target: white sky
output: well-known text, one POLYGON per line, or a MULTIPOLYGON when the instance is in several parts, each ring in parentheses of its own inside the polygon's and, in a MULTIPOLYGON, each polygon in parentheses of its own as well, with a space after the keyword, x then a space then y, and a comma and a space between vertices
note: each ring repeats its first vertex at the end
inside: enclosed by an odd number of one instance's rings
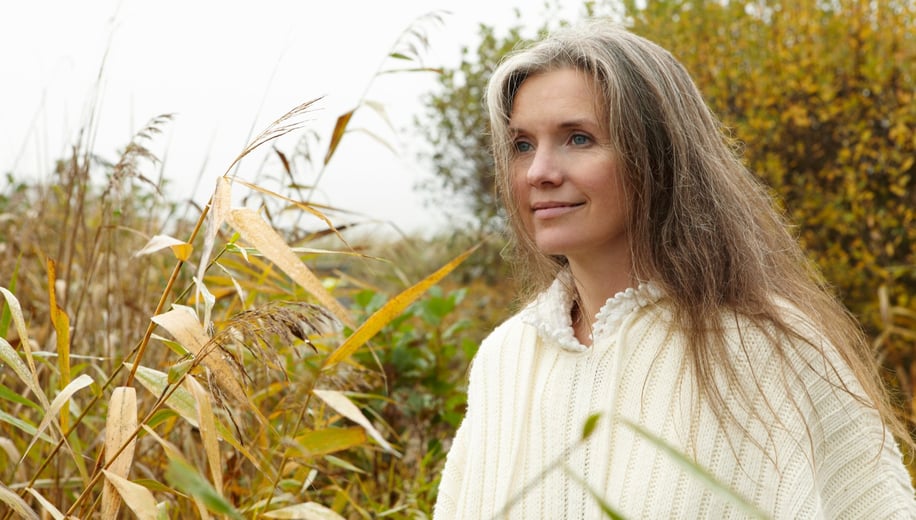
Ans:
MULTIPOLYGON (((253 126, 256 132, 297 104, 324 95, 307 128, 321 134, 325 147, 336 117, 354 107, 400 34, 422 15, 445 9, 444 24, 420 24, 429 34, 429 46, 423 64, 434 67, 457 65, 461 45, 475 45, 478 22, 505 27, 514 22, 513 9, 522 5, 534 25, 543 15, 542 0, 264 0, 260 1, 124 0, 32 0, 7 3, 0 11, 0 175, 11 171, 16 178, 48 179, 55 160, 64 156, 88 118, 99 68, 107 48, 93 152, 112 161, 135 132, 151 118, 164 112, 177 114, 150 146, 165 159, 164 176, 171 181, 170 198, 190 197, 201 171, 201 186, 192 197, 203 205, 218 178, 243 147, 253 126)), ((401 73, 376 78, 366 96, 383 104, 399 133, 392 133, 373 110, 359 110, 350 126, 369 128, 396 146, 397 155, 360 132, 345 136, 320 185, 321 193, 314 200, 357 211, 407 231, 422 231, 443 223, 440 214, 422 205, 422 196, 411 188, 429 169, 415 158, 423 140, 412 131, 411 119, 421 111, 419 97, 436 85, 431 73, 401 73)), ((259 155, 244 162, 241 178, 254 181, 261 162, 259 155)), ((302 133, 278 143, 281 150, 289 152, 302 133)), ((571 0, 567 18, 576 15, 580 1, 571 0)), ((159 172, 151 166, 145 173, 154 179, 159 172)), ((403 64, 388 60, 385 69, 403 64)))

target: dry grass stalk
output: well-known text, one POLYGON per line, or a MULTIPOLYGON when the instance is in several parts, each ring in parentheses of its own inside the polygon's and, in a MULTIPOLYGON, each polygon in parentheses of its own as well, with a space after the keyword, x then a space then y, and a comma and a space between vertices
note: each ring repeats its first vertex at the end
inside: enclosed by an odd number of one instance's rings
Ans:
MULTIPOLYGON (((239 370, 245 370, 242 350, 247 353, 260 365, 283 372, 284 377, 288 376, 283 362, 278 354, 280 345, 291 346, 301 342, 314 351, 318 350, 310 339, 315 336, 325 336, 339 332, 341 327, 339 321, 322 307, 304 302, 284 301, 274 301, 259 307, 237 313, 228 320, 224 329, 214 337, 214 342, 231 355, 239 370)), ((250 380, 250 374, 246 373, 250 380)))

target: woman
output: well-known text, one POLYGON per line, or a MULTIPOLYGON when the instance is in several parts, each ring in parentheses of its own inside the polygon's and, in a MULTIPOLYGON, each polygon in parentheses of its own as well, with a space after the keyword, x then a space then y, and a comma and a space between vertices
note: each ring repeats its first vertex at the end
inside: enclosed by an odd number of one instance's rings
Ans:
POLYGON ((607 23, 595 22, 554 35, 507 58, 492 75, 487 96, 498 182, 511 227, 517 272, 523 279, 529 305, 498 328, 483 342, 470 371, 467 414, 449 452, 435 513, 437 518, 600 518, 603 505, 629 518, 742 518, 757 512, 772 518, 916 518, 916 500, 893 435, 912 442, 888 405, 860 328, 822 286, 761 185, 739 161, 686 71, 665 49, 607 23), (657 437, 747 502, 722 494, 652 440, 657 437))

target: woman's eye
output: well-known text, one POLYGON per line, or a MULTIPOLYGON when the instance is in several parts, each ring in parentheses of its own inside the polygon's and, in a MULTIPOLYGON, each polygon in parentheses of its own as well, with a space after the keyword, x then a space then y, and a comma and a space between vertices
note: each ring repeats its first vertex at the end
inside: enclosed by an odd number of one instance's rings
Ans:
POLYGON ((572 144, 579 146, 590 144, 591 140, 587 135, 581 134, 574 134, 571 138, 572 144))
POLYGON ((515 150, 520 153, 528 152, 532 150, 532 146, 529 142, 523 141, 515 141, 515 150))

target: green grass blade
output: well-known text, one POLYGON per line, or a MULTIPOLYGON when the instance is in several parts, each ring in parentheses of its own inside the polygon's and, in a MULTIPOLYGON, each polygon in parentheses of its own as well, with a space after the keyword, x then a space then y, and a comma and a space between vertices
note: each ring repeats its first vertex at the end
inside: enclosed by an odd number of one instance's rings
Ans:
POLYGON ((29 407, 39 412, 44 412, 41 406, 16 392, 4 385, 0 383, 0 398, 19 404, 29 407))
POLYGON ((166 479, 177 489, 200 500, 211 512, 222 515, 226 515, 236 520, 244 520, 241 514, 225 499, 215 489, 194 467, 183 461, 176 459, 171 459, 166 474, 166 479))
POLYGON ((621 423, 632 429, 639 435, 657 447, 679 465, 706 485, 708 489, 729 500, 752 518, 761 519, 770 518, 752 503, 721 482, 704 468, 700 466, 665 441, 634 422, 621 418, 621 423))
MULTIPOLYGON (((599 506, 606 517, 615 520, 626 520, 626 517, 612 507, 599 493, 577 474, 572 471, 569 467, 564 465, 565 472, 575 481, 588 491, 591 496, 598 502, 599 506)), ((591 416, 596 418, 597 415, 591 416)))
MULTIPOLYGON (((19 417, 13 416, 2 410, 0 410, 0 422, 4 422, 13 426, 33 437, 38 433, 36 426, 19 417)), ((45 432, 37 435, 40 439, 50 443, 54 441, 45 432)))
MULTIPOLYGON (((12 314, 7 304, 4 302, 0 307, 0 337, 7 337, 10 325, 12 321, 12 314)), ((17 284, 18 276, 21 260, 21 253, 14 266, 9 285, 9 290, 13 293, 15 293, 17 284)))

